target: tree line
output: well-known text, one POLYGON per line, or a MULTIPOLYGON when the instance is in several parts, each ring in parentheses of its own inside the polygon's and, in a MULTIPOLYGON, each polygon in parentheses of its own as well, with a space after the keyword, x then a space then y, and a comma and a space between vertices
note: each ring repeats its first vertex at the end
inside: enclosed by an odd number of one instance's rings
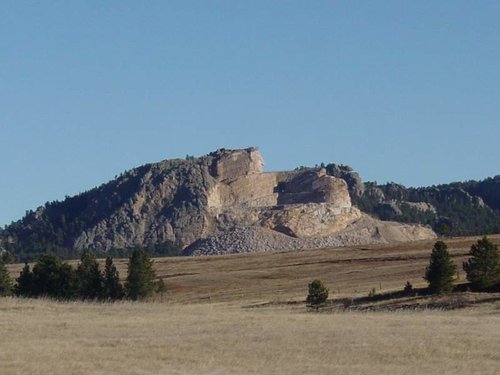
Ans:
POLYGON ((139 247, 132 252, 128 262, 127 276, 124 285, 120 281, 120 276, 112 258, 108 256, 105 261, 104 270, 101 270, 95 254, 89 250, 83 251, 78 266, 74 268, 54 254, 43 254, 32 268, 26 262, 15 283, 10 278, 4 262, 0 260, 0 295, 13 295, 32 298, 47 297, 62 300, 70 300, 74 299, 87 300, 112 301, 124 299, 139 300, 148 298, 157 293, 162 296, 166 289, 165 285, 162 279, 157 280, 152 261, 147 253, 139 247))
MULTIPOLYGON (((485 236, 470 247, 469 260, 463 262, 462 267, 465 272, 470 288, 475 291, 480 291, 491 292, 500 291, 500 254, 497 246, 485 236)), ((427 292, 431 294, 441 294, 448 293, 454 290, 454 283, 457 277, 457 267, 454 263, 448 250, 447 244, 442 241, 437 241, 434 245, 431 254, 429 264, 426 268, 424 278, 428 283, 427 292)), ((329 290, 320 280, 315 279, 308 286, 308 293, 306 301, 309 305, 317 308, 322 305, 327 301, 329 290)), ((404 287, 403 291, 405 295, 414 295, 415 291, 409 280, 404 287)), ((375 289, 369 295, 370 296, 375 296, 375 289)))

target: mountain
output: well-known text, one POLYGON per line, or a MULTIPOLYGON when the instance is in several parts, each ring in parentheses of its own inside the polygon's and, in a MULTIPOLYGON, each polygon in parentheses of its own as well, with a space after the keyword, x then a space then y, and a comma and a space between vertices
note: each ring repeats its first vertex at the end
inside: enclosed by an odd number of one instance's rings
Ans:
POLYGON ((382 220, 392 220, 410 223, 419 223, 431 226, 439 235, 461 236, 500 233, 500 176, 479 181, 457 182, 429 187, 413 188, 407 188, 402 185, 393 183, 378 185, 374 183, 365 183, 363 193, 357 196, 353 196, 353 202, 362 210, 382 220))
MULTIPOLYGON (((61 202, 50 202, 29 213, 22 219, 4 228, 0 233, 1 247, 14 253, 21 260, 36 258, 41 253, 50 251, 66 258, 78 257, 82 249, 90 248, 101 254, 122 255, 138 244, 157 255, 188 254, 215 254, 233 252, 297 249, 414 240, 436 237, 433 231, 420 223, 440 229, 443 223, 449 226, 449 233, 455 233, 459 229, 454 212, 458 202, 468 202, 464 209, 483 213, 491 231, 497 231, 498 199, 498 179, 453 185, 419 189, 408 189, 396 184, 380 185, 365 183, 350 167, 332 164, 281 172, 263 172, 263 158, 256 148, 234 150, 221 149, 199 158, 174 159, 146 165, 127 171, 114 180, 61 202), (382 221, 378 219, 387 219, 406 222, 382 221)), ((482 228, 464 223, 467 230, 483 233, 482 228)))

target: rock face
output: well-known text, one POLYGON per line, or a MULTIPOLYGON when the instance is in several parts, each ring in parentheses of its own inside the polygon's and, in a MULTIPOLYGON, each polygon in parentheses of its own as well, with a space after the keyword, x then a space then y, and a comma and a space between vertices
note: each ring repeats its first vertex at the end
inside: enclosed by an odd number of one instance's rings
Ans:
POLYGON ((210 254, 231 252, 296 249, 421 239, 435 236, 432 231, 420 226, 382 223, 369 217, 351 204, 350 192, 362 193, 357 174, 347 167, 307 168, 287 172, 263 173, 263 158, 256 148, 234 150, 221 149, 199 158, 169 160, 136 168, 102 186, 65 201, 47 205, 23 219, 21 227, 43 234, 43 227, 60 225, 63 229, 60 244, 75 250, 91 248, 101 251, 131 247, 137 244, 144 246, 166 243, 177 243, 187 248, 186 254, 210 254))

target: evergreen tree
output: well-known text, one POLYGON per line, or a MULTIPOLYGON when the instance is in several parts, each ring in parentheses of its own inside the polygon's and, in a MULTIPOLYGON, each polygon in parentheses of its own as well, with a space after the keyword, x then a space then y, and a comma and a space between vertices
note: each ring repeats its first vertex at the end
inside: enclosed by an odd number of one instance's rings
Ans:
POLYGON ((152 266, 153 262, 149 257, 149 255, 139 248, 136 248, 129 259, 128 268, 128 274, 125 286, 127 297, 133 300, 144 299, 149 297, 154 293, 155 285, 154 281, 156 277, 152 266))
POLYGON ((9 273, 3 261, 0 261, 0 296, 7 296, 11 294, 12 290, 12 281, 10 277, 9 273))
POLYGON ((17 278, 16 293, 18 296, 27 297, 32 297, 34 294, 34 287, 33 274, 27 262, 20 273, 19 277, 17 278))
POLYGON ((107 257, 106 259, 104 273, 104 277, 103 298, 109 300, 115 300, 122 299, 124 295, 123 287, 120 283, 119 278, 119 273, 114 265, 111 257, 107 257))
POLYGON ((80 298, 85 299, 97 299, 102 297, 103 289, 103 277, 98 264, 95 254, 89 250, 84 250, 81 256, 81 261, 76 270, 76 276, 78 287, 78 293, 80 298))
POLYGON ((485 235, 482 239, 477 241, 477 243, 472 245, 469 254, 472 257, 463 263, 463 268, 467 275, 467 279, 471 282, 473 288, 481 290, 493 287, 495 284, 500 283, 500 259, 497 245, 493 244, 485 235))
POLYGON ((453 287, 453 280, 456 273, 456 267, 452 261, 448 252, 446 243, 442 241, 436 241, 432 250, 429 266, 426 268, 426 272, 424 278, 429 282, 429 290, 433 293, 443 293, 451 291, 453 287))
POLYGON ((52 254, 43 254, 33 268, 33 296, 46 296, 61 299, 69 299, 75 297, 77 290, 75 272, 69 264, 61 262, 60 258, 52 254))
POLYGON ((329 292, 328 288, 319 280, 315 279, 308 286, 308 295, 306 299, 306 302, 313 306, 318 306, 322 304, 327 300, 329 292))

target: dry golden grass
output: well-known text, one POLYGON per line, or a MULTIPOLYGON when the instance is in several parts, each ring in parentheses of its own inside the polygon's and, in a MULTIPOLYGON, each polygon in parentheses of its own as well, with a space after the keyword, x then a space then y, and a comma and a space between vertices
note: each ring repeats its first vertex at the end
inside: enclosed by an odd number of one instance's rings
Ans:
MULTIPOLYGON (((428 261, 433 241, 407 244, 318 250, 271 254, 256 254, 195 258, 162 258, 155 261, 157 273, 164 278, 169 290, 165 303, 131 303, 101 304, 74 302, 64 303, 42 300, 0 299, 0 374, 259 374, 265 373, 286 374, 320 373, 327 374, 424 374, 428 373, 495 374, 500 372, 500 305, 498 301, 484 304, 476 308, 450 311, 309 313, 303 304, 271 304, 262 308, 243 308, 256 302, 304 300, 308 282, 319 277, 339 296, 366 295, 371 288, 387 290, 401 289, 407 279, 417 286, 423 286, 422 273, 428 261)), ((470 246, 477 238, 463 238, 448 241, 457 265, 465 258, 470 246)), ((123 277, 126 270, 126 260, 116 260, 123 277)), ((22 265, 11 265, 11 273, 16 277, 22 265)), ((500 243, 500 236, 491 236, 496 243, 500 243)))
POLYGON ((53 301, 8 299, 0 299, 0 374, 280 374, 320 373, 325 374, 408 374, 425 373, 494 374, 500 370, 500 313, 491 309, 462 310, 450 312, 436 311, 385 313, 340 313, 328 314, 306 313, 304 307, 277 307, 254 309, 244 309, 234 304, 194 304, 126 303, 106 304, 80 303, 58 303, 53 301))
MULTIPOLYGON (((167 302, 215 302, 248 301, 263 302, 277 300, 304 300, 308 283, 315 278, 321 279, 336 296, 365 296, 373 288, 384 291, 402 289, 407 280, 417 287, 424 287, 426 284, 422 277, 427 266, 434 241, 422 241, 410 243, 287 252, 231 255, 223 256, 159 258, 155 259, 155 268, 158 276, 163 277, 168 290, 167 302)), ((461 268, 461 264, 467 257, 470 247, 479 237, 447 239, 446 241, 460 272, 460 279, 465 281, 465 275, 461 268)), ((114 259, 122 278, 126 276, 127 259, 114 259)), ((13 278, 18 277, 22 264, 8 266, 13 278)), ((500 235, 489 236, 495 243, 500 244, 500 235)))

